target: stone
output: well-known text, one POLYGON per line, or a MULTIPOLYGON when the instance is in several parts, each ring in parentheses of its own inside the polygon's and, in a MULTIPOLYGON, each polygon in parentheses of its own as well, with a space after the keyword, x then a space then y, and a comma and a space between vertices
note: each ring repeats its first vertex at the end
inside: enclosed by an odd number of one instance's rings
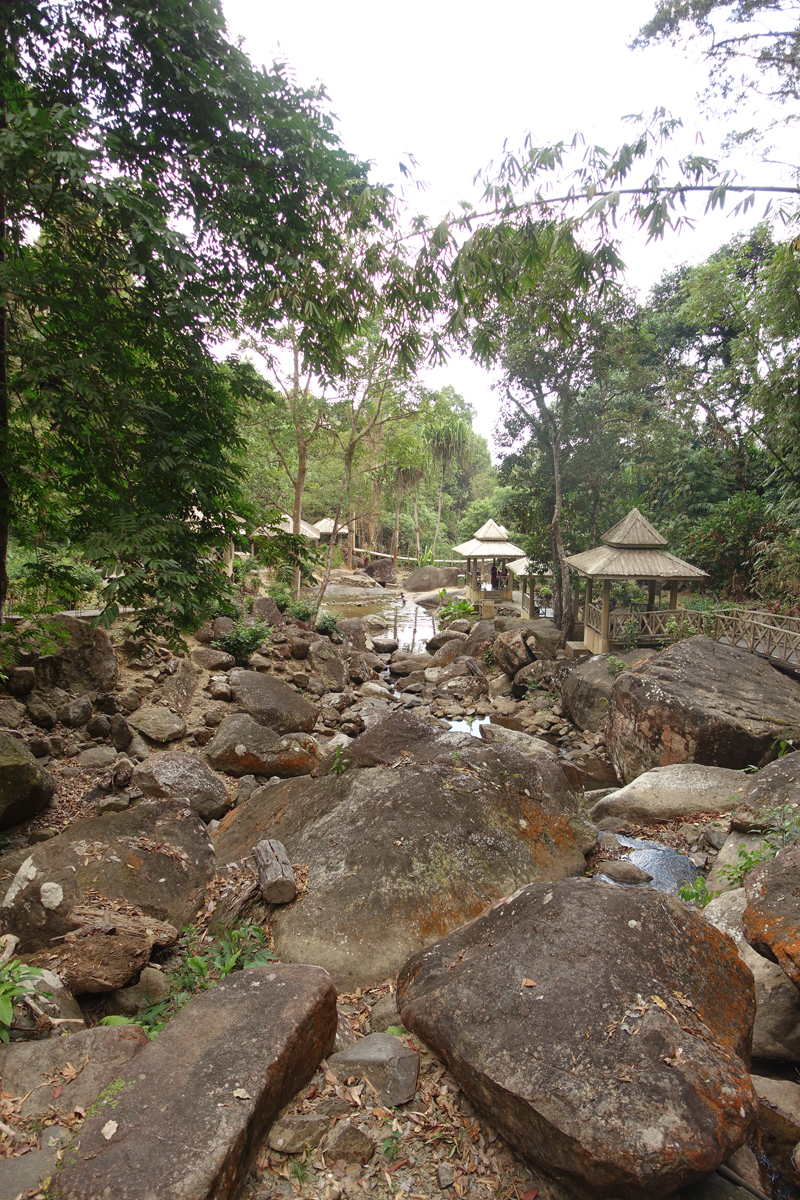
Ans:
POLYGON ((221 639, 235 627, 235 622, 232 618, 225 616, 218 616, 213 620, 212 625, 213 635, 215 639, 221 639))
POLYGON ((235 663, 234 657, 226 652, 212 647, 199 647, 191 652, 192 661, 198 666, 207 671, 213 671, 224 670, 234 667, 235 663))
POLYGON ((649 888, 624 888, 585 879, 564 879, 530 885, 491 906, 481 917, 410 959, 398 976, 397 997, 403 1024, 442 1058, 472 1103, 513 1147, 580 1196, 664 1197, 713 1170, 746 1140, 755 1120, 755 1097, 747 1070, 755 1005, 752 980, 732 942, 676 898, 649 888), (591 980, 592 1004, 586 1004, 587 978, 591 980))
POLYGON ((462 642, 466 641, 467 634, 464 632, 456 631, 451 627, 437 631, 426 643, 426 650, 432 655, 448 642, 457 640, 462 642))
POLYGON ((543 739, 522 731, 508 729, 503 726, 486 722, 480 726, 480 734, 482 739, 492 745, 513 747, 521 753, 526 755, 543 753, 552 755, 556 753, 555 748, 543 739))
POLYGON ((427 592, 457 586, 459 571, 455 568, 439 568, 432 566, 423 566, 412 571, 403 581, 404 590, 410 592, 427 592))
POLYGON ((372 561, 365 565, 363 569, 365 574, 375 581, 384 584, 392 584, 397 582, 397 574, 392 559, 380 558, 372 561))
POLYGON ((283 1117, 274 1124, 269 1132, 267 1143, 271 1149, 283 1154, 294 1154, 302 1152, 307 1148, 316 1148, 330 1127, 330 1117, 320 1113, 292 1113, 283 1117))
POLYGON ((192 699, 198 686, 200 676, 198 671, 189 658, 178 659, 178 665, 173 675, 169 676, 162 686, 162 697, 174 713, 181 715, 185 715, 191 705, 192 699))
POLYGON ((438 1164, 436 1171, 438 1187, 443 1190, 448 1190, 453 1187, 455 1180, 453 1169, 448 1163, 443 1162, 438 1164))
POLYGON ((510 697, 512 694, 512 680, 506 675, 501 675, 500 677, 489 681, 488 688, 488 693, 491 698, 504 697, 510 697))
POLYGON ((62 724, 74 728, 79 728, 85 726, 92 716, 92 699, 88 696, 84 695, 63 704, 57 710, 58 721, 62 724))
POLYGON ((362 619, 357 617, 339 618, 338 627, 339 633, 347 639, 354 649, 364 652, 372 650, 373 645, 369 630, 362 619))
POLYGON ((409 954, 478 915, 490 903, 526 881, 584 872, 584 856, 595 844, 596 832, 583 813, 577 771, 560 765, 554 755, 524 756, 508 746, 496 749, 466 734, 448 733, 403 711, 385 715, 381 724, 353 741, 345 753, 350 762, 343 774, 331 773, 332 755, 321 762, 319 779, 295 779, 255 790, 247 804, 228 813, 214 839, 219 863, 239 861, 265 836, 282 841, 292 863, 310 864, 306 890, 295 902, 272 917, 276 951, 283 961, 317 962, 327 968, 343 991, 374 984, 391 975, 409 954))
POLYGON ((107 746, 94 746, 80 753, 77 760, 79 767, 86 769, 99 769, 110 765, 116 761, 117 753, 113 747, 107 746))
POLYGON ((241 1193, 259 1143, 285 1104, 310 1080, 320 1060, 331 1051, 336 1029, 336 996, 329 977, 319 967, 273 964, 236 973, 189 1002, 139 1054, 129 1070, 120 1070, 113 1110, 103 1106, 85 1119, 77 1147, 57 1177, 58 1200, 94 1200, 105 1195, 121 1200, 151 1195, 232 1200, 241 1193), (116 1127, 108 1137, 109 1117, 116 1127))
POLYGON ((372 1005, 370 1020, 370 1025, 372 1032, 383 1032, 390 1027, 400 1026, 400 1017, 397 1010, 395 992, 390 991, 372 1005))
POLYGON ((125 713, 131 713, 137 710, 142 704, 142 697, 136 689, 132 688, 126 689, 117 696, 117 700, 120 710, 125 713))
POLYGON ((697 635, 682 641, 650 659, 635 672, 624 672, 614 682, 606 736, 611 759, 618 777, 626 784, 653 767, 688 762, 738 769, 770 759, 774 739, 790 737, 793 730, 800 737, 800 683, 785 676, 755 654, 697 635))
POLYGON ((740 798, 740 802, 732 819, 732 829, 741 832, 750 832, 761 828, 764 820, 777 806, 790 805, 800 807, 800 751, 795 751, 767 765, 754 776, 748 777, 740 798))
POLYGON ((129 746, 127 752, 129 757, 134 761, 142 761, 149 756, 151 749, 145 738, 140 734, 136 734, 129 746))
POLYGON ((372 639, 373 646, 376 653, 381 654, 390 654, 398 649, 399 643, 395 638, 377 636, 372 639))
POLYGON ((52 729, 57 723, 57 715, 55 709, 37 692, 32 692, 26 697, 25 702, 28 717, 34 725, 47 730, 52 729))
POLYGON ((757 1157, 766 1162, 771 1176, 772 1194, 779 1196, 800 1195, 800 1154, 796 1151, 800 1142, 800 1085, 793 1081, 753 1075, 752 1080, 758 1099, 758 1121, 754 1140, 757 1157))
POLYGON ((407 676, 415 672, 420 672, 434 665, 433 658, 428 653, 411 655, 401 649, 391 655, 389 671, 394 676, 407 676))
POLYGON ((333 1162, 341 1160, 347 1163, 365 1163, 371 1159, 376 1148, 370 1136, 348 1118, 339 1121, 321 1143, 324 1154, 333 1162))
POLYGON ((40 656, 33 664, 38 687, 56 687, 77 692, 95 691, 103 693, 112 691, 119 681, 119 664, 110 638, 106 630, 71 616, 60 615, 44 623, 53 630, 51 635, 57 647, 54 653, 40 656))
POLYGON ((7 868, 0 887, 0 930, 20 937, 20 954, 50 948, 54 940, 71 931, 70 912, 83 901, 86 890, 92 888, 109 902, 124 901, 138 908, 145 915, 181 928, 191 923, 205 900, 205 887, 215 874, 214 854, 203 822, 180 801, 142 801, 124 811, 85 818, 73 822, 63 834, 33 847, 6 853, 2 864, 7 868))
POLYGON ((117 713, 110 718, 110 735, 112 743, 116 750, 120 752, 127 750, 133 740, 134 735, 132 730, 125 719, 121 714, 117 713))
POLYGON ((172 989, 169 979, 163 972, 152 966, 144 966, 137 983, 111 993, 105 998, 105 1009, 108 1014, 135 1017, 137 1013, 150 1006, 165 1000, 170 996, 172 989))
POLYGON ((4 686, 11 696, 22 697, 32 690, 36 684, 36 674, 34 668, 30 666, 16 666, 10 670, 4 686))
POLYGON ((281 735, 259 723, 246 713, 236 713, 226 716, 219 726, 206 751, 206 757, 213 768, 233 776, 256 775, 286 778, 308 774, 319 765, 320 757, 319 747, 313 738, 307 734, 281 735))
POLYGON ((374 1032, 356 1042, 354 1046, 332 1056, 328 1061, 329 1068, 343 1081, 353 1076, 359 1079, 367 1078, 380 1095, 383 1104, 393 1106, 406 1103, 414 1098, 419 1071, 419 1054, 395 1037, 382 1032, 374 1032))
POLYGON ((632 862, 624 860, 612 860, 603 860, 598 866, 598 870, 606 877, 616 883, 631 885, 643 884, 652 880, 652 876, 632 862))
POLYGON ((131 783, 147 797, 155 799, 185 799, 191 809, 207 823, 212 820, 221 818, 228 809, 230 802, 227 790, 221 779, 196 755, 173 751, 152 754, 134 769, 131 783))
POLYGON ((311 643, 308 647, 307 662, 310 669, 319 675, 326 691, 339 692, 347 683, 349 676, 348 666, 335 647, 328 641, 320 639, 311 643))
POLYGON ((777 963, 796 986, 800 987, 800 844, 795 844, 780 851, 777 857, 756 867, 745 876, 744 885, 747 902, 743 917, 743 929, 745 940, 761 955, 777 963))
POLYGON ((242 669, 236 669, 229 673, 229 682, 234 698, 241 708, 259 724, 270 728, 281 734, 300 732, 311 732, 316 721, 317 708, 287 684, 270 676, 242 669))
POLYGON ((262 621, 266 622, 270 625, 277 628, 284 625, 284 618, 273 599, 267 595, 262 597, 256 597, 253 602, 253 616, 262 621))
POLYGON ((523 631, 519 629, 514 629, 498 634, 492 646, 495 663, 511 680, 524 667, 530 664, 533 660, 533 656, 530 652, 525 640, 523 631))
POLYGON ((184 720, 168 708, 160 706, 147 706, 141 708, 129 716, 129 724, 135 729, 157 743, 164 744, 184 737, 186 733, 186 726, 184 720))
POLYGON ((0 829, 4 829, 30 819, 50 801, 56 789, 55 779, 38 761, 28 748, 15 737, 0 732, 0 829))
POLYGON ((111 726, 110 717, 103 713, 97 713, 89 718, 87 725, 87 732, 91 738, 105 738, 109 736, 111 731, 111 726))
POLYGON ((592 819, 596 821, 608 816, 614 816, 640 823, 657 820, 669 820, 701 812, 732 811, 739 802, 747 777, 739 771, 693 763, 681 763, 648 770, 632 782, 597 801, 591 808, 592 819))
MULTIPOLYGON (((564 709, 570 718, 579 728, 595 733, 603 731, 608 716, 612 690, 615 679, 608 670, 609 655, 595 655, 576 662, 572 668, 561 676, 559 691, 564 709)), ((628 667, 647 660, 655 651, 638 649, 624 652, 615 652, 615 657, 621 659, 628 667)))
POLYGON ((740 956, 752 973, 755 985, 756 1013, 753 1035, 753 1054, 755 1058, 783 1062, 800 1062, 800 992, 779 966, 758 954, 744 939, 743 916, 747 901, 743 887, 717 896, 702 909, 702 915, 719 929, 734 939, 740 956))

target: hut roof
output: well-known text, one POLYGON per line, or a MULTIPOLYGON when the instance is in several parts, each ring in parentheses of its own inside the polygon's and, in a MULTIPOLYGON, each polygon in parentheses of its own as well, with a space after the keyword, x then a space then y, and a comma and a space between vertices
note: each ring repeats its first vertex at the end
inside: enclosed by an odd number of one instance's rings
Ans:
POLYGON ((543 565, 532 562, 529 558, 523 557, 507 564, 508 570, 518 577, 540 576, 552 576, 552 571, 543 565))
MULTIPOLYGON (((301 519, 300 526, 300 531, 301 535, 314 541, 318 541, 320 537, 320 532, 315 526, 306 522, 301 519)), ((287 533, 293 533, 293 519, 290 515, 283 513, 276 523, 278 528, 287 533)), ((252 537, 269 537, 273 535, 273 530, 268 526, 261 526, 253 530, 252 537)))
POLYGON ((633 508, 626 516, 609 530, 601 535, 601 541, 608 546, 638 548, 667 546, 667 539, 663 537, 643 515, 637 508, 633 508))
MULTIPOLYGON (((315 527, 320 535, 329 535, 333 533, 334 527, 334 521, 331 517, 326 517, 315 523, 315 527)), ((349 532, 347 526, 342 524, 338 526, 337 534, 346 534, 349 532)))
POLYGON ((467 541, 453 549, 464 557, 485 558, 499 558, 506 559, 522 556, 524 551, 509 541, 506 531, 491 518, 467 541))

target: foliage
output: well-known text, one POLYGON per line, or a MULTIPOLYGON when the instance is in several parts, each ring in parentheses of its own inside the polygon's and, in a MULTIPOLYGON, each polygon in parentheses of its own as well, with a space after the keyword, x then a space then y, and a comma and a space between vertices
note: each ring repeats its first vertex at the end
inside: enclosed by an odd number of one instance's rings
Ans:
POLYGON ((697 631, 696 627, 690 620, 676 612, 668 617, 665 624, 665 635, 662 645, 666 647, 696 635, 697 631))
POLYGON ((307 621, 312 619, 317 611, 315 602, 309 598, 301 598, 297 600, 290 600, 285 611, 297 619, 303 621, 307 621))
POLYGON ((476 648, 476 654, 482 657, 487 666, 492 669, 495 665, 495 658, 492 641, 487 640, 478 644, 476 648))
POLYGON ((401 1134, 397 1132, 391 1132, 383 1141, 381 1149, 383 1155, 388 1161, 393 1162, 399 1156, 400 1148, 401 1134))
POLYGON ((9 1043, 9 1031, 13 1022, 13 1012, 15 1003, 27 995, 33 997, 37 995, 50 996, 51 992, 43 992, 39 985, 42 978, 42 970, 24 965, 19 958, 13 958, 0 966, 0 1042, 9 1043))
POLYGON ((704 908, 718 893, 711 892, 708 888, 705 879, 702 875, 698 875, 694 880, 692 884, 685 884, 678 889, 678 896, 687 903, 691 903, 700 908, 704 908))
POLYGON ((262 621, 250 622, 240 619, 220 638, 216 640, 214 644, 234 657, 238 665, 246 665, 251 655, 269 640, 273 628, 266 622, 262 621))
POLYGON ((291 593, 287 585, 284 582, 276 581, 268 585, 267 592, 268 596, 272 598, 281 613, 285 612, 292 599, 291 593))
POLYGON ((755 867, 773 858, 785 847, 800 841, 800 812, 795 804, 784 803, 771 806, 764 810, 761 821, 749 831, 754 835, 762 837, 763 841, 751 850, 744 844, 740 845, 736 862, 720 868, 720 874, 728 880, 733 888, 741 886, 746 874, 755 867))
POLYGON ((615 678, 627 669, 625 662, 617 656, 609 654, 606 660, 606 667, 609 674, 615 678))
POLYGON ((338 623, 339 619, 338 615, 329 611, 319 615, 316 622, 316 631, 322 634, 329 635, 338 632, 338 623))
POLYGON ((640 631, 640 623, 637 616, 632 616, 623 623, 620 631, 622 644, 626 650, 635 650, 638 646, 640 631))
POLYGON ((328 773, 333 773, 340 776, 344 773, 351 762, 350 758, 344 755, 343 747, 337 746, 334 751, 332 764, 328 773))
POLYGON ((463 618, 467 618, 474 615, 474 608, 473 603, 464 598, 456 600, 448 600, 446 590, 442 589, 439 594, 440 600, 440 607, 438 611, 438 615, 441 621, 448 622, 452 620, 463 618))

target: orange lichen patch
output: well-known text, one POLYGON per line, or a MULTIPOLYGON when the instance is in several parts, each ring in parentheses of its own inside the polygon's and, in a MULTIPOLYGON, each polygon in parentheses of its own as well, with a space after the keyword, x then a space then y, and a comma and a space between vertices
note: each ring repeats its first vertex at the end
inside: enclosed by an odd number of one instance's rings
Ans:
POLYGON ((800 988, 800 929, 797 922, 760 909, 751 903, 745 910, 743 924, 745 938, 752 945, 768 948, 776 958, 781 968, 796 985, 800 988))
POLYGON ((418 915, 418 924, 420 939, 426 944, 443 937, 481 914, 487 907, 489 899, 476 897, 466 902, 458 903, 454 897, 437 896, 432 899, 424 914, 418 915))

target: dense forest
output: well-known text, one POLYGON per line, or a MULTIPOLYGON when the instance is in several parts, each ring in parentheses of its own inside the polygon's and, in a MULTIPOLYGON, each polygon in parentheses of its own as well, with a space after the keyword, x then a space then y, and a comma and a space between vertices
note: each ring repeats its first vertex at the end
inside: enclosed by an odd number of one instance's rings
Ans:
MULTIPOLYGON (((292 564, 303 551, 300 522, 329 517, 349 530, 344 557, 357 545, 421 562, 445 558, 489 516, 503 522, 533 560, 555 573, 555 593, 568 595, 567 556, 595 545, 600 533, 636 504, 667 537, 673 550, 706 570, 713 595, 792 608, 800 586, 800 298, 793 187, 784 188, 775 213, 698 264, 671 271, 643 298, 627 289, 616 220, 643 225, 654 238, 679 229, 687 191, 704 192, 712 206, 742 191, 712 159, 653 159, 654 138, 667 147, 675 123, 658 114, 614 153, 591 147, 574 168, 575 143, 510 151, 484 172, 485 204, 430 223, 342 147, 319 91, 300 88, 281 66, 258 70, 228 38, 217 0, 138 7, 104 0, 10 2, 1 9, 4 116, 0 128, 0 607, 31 612, 93 598, 109 623, 124 604, 138 611, 141 631, 187 629, 220 608, 228 584, 217 563, 230 539, 243 551, 254 528, 271 529, 267 560, 292 564), (475 412, 453 388, 427 389, 420 371, 459 350, 497 371, 497 462, 472 427, 475 412), (542 181, 569 181, 558 200, 547 200, 542 181), (277 529, 282 512, 292 517, 293 534, 277 529)), ((742 105, 768 80, 779 116, 791 120, 797 62, 762 43, 753 58, 745 35, 710 60, 712 90, 747 60, 742 105)), ((661 4, 640 43, 702 35, 710 6, 661 4)))

